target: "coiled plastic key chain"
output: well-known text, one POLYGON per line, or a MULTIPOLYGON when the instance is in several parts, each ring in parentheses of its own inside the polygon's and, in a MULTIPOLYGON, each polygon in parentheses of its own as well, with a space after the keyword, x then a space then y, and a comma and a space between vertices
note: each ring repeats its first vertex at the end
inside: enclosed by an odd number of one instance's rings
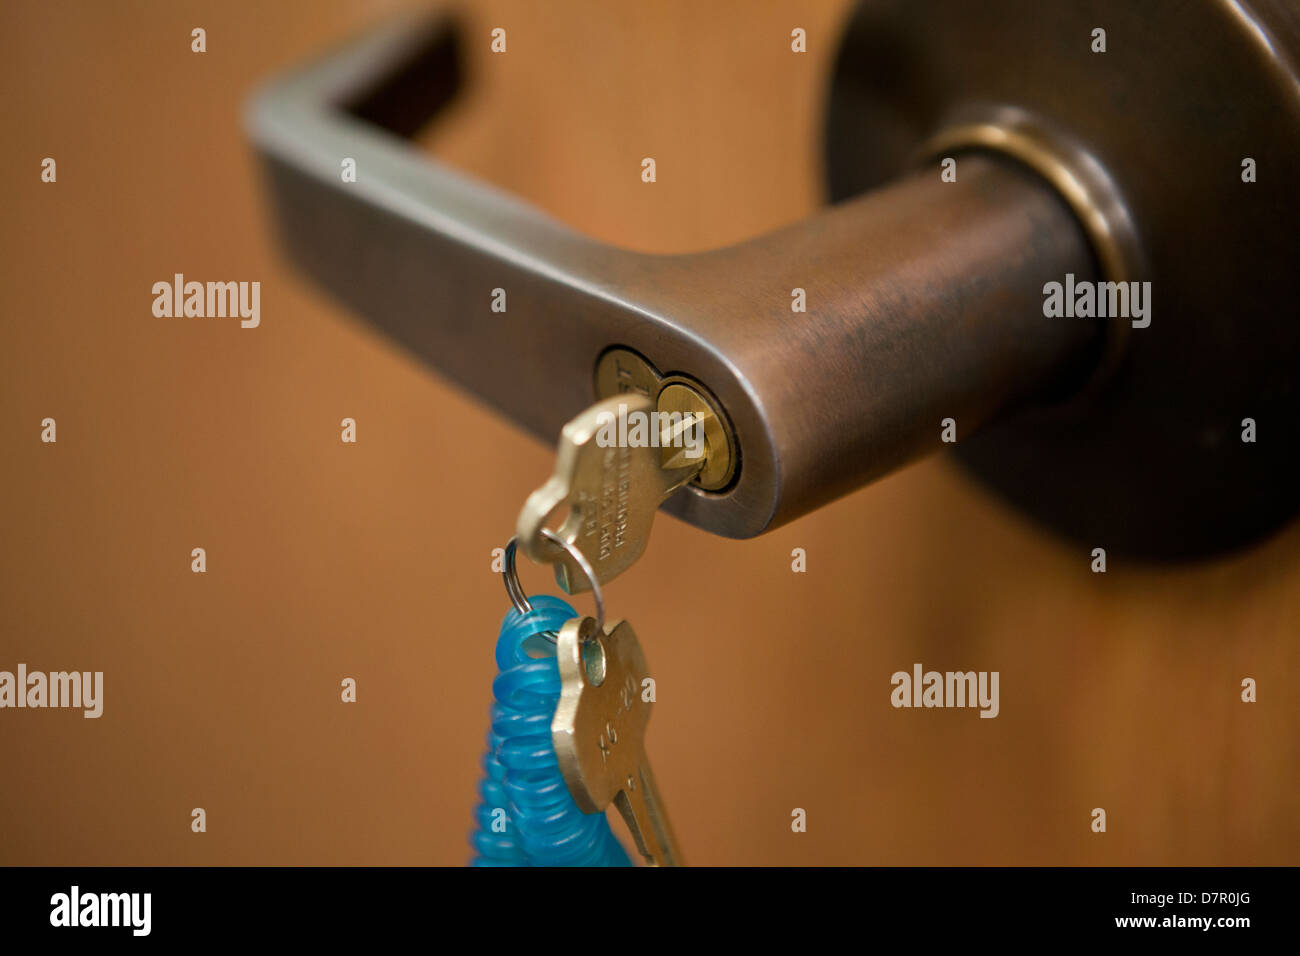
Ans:
MULTIPOLYGON (((555 633, 568 621, 578 616, 574 608, 562 599, 546 595, 525 597, 515 570, 516 541, 512 537, 505 550, 503 575, 512 606, 503 620, 496 647, 498 674, 493 683, 494 698, 479 804, 475 811, 477 828, 471 835, 475 866, 630 866, 629 858, 613 834, 604 813, 586 814, 575 804, 558 765, 550 727, 562 692, 561 678, 555 654, 555 633)), ((597 617, 603 621, 603 604, 597 587, 595 593, 597 617)), ((562 547, 566 545, 548 530, 543 533, 562 547)))

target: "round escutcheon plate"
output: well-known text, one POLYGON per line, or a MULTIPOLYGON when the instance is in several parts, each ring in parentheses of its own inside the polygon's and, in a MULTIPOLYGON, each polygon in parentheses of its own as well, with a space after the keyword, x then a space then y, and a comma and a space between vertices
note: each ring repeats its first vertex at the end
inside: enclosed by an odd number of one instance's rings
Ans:
POLYGON ((1300 275, 1300 87, 1295 58, 1300 48, 1300 9, 1284 2, 1120 0, 1050 4, 1035 0, 887 0, 861 4, 849 25, 836 67, 827 122, 827 167, 832 198, 843 199, 886 181, 917 160, 919 149, 972 116, 1014 112, 1039 118, 1066 137, 1082 162, 1099 165, 1117 188, 1131 221, 1140 253, 1140 280, 1150 282, 1150 326, 1131 329, 1116 368, 1098 388, 1068 406, 1025 408, 959 445, 956 454, 969 470, 1015 506, 1054 530, 1092 546, 1156 561, 1203 558, 1246 546, 1279 529, 1300 510, 1300 312, 1295 287, 1300 275), (1095 52, 1097 29, 1105 30, 1105 52, 1095 52), (1253 160, 1255 182, 1242 178, 1247 159, 1253 160))

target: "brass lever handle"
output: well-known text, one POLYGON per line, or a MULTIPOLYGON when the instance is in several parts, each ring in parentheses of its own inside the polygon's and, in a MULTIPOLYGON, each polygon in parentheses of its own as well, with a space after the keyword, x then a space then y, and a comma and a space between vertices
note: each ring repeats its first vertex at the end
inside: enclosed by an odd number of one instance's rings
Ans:
MULTIPOLYGON (((947 143, 962 156, 956 182, 942 181, 937 163, 927 163, 795 225, 729 248, 685 255, 650 255, 622 250, 581 236, 528 206, 425 155, 402 139, 453 93, 457 81, 455 25, 401 20, 269 85, 251 104, 249 127, 266 164, 283 238, 296 261, 320 283, 432 366, 549 443, 567 419, 592 402, 595 363, 612 346, 635 350, 663 373, 693 378, 715 396, 735 434, 739 464, 729 487, 678 494, 664 507, 699 527, 732 537, 750 537, 785 523, 941 445, 941 421, 954 418, 961 440, 1041 398, 1065 398, 1092 378, 1112 341, 1105 320, 1045 318, 1043 293, 1047 280, 1102 280, 1123 243, 1107 244, 1105 228, 1116 212, 1070 184, 1086 183, 1096 162, 1085 152, 1057 178, 997 141, 998 125, 954 113, 929 131, 994 128, 992 139, 947 143), (344 183, 339 172, 341 157, 356 159, 358 179, 344 183), (490 311, 494 289, 507 290, 508 311, 490 311), (795 288, 807 295, 807 313, 790 309, 795 288)), ((1033 446, 1044 430, 1033 423, 999 446, 1017 473, 1006 485, 1038 515, 1077 536, 1109 531, 1115 548, 1174 554, 1209 552, 1255 535, 1295 510, 1294 497, 1224 516, 1201 541, 1181 534, 1183 512, 1206 494, 1198 487, 1181 497, 1154 490, 1118 509, 1079 500, 1087 487, 1059 475, 1081 473, 1079 461, 1064 461, 1096 444, 1099 474, 1143 436, 1091 433, 1041 456, 1045 479, 1035 482, 1033 446), (1031 452, 1017 455, 1028 433, 1031 452)), ((1160 185, 1130 177, 1122 186, 1144 201, 1160 185)), ((1174 447, 1166 465, 1171 475, 1186 476, 1186 458, 1174 447)), ((1241 484, 1258 483, 1260 464, 1237 465, 1241 484)), ((974 15, 944 0, 929 0, 958 19, 974 15)), ((1042 15, 1002 0, 1021 19, 1042 15)), ((1260 406, 1286 399, 1275 387, 1260 406)), ((1217 477, 1193 478, 1214 489, 1217 477)))
POLYGON ((1085 361, 1097 331, 1087 323, 1044 323, 1037 317, 1037 276, 1058 273, 1093 274, 1092 255, 1067 206, 1030 173, 998 157, 971 159, 957 184, 945 184, 930 170, 770 235, 723 250, 663 257, 625 251, 580 236, 534 210, 427 157, 343 108, 373 96, 384 80, 432 50, 454 56, 445 23, 429 33, 402 21, 268 88, 252 107, 251 129, 267 162, 284 237, 295 258, 312 276, 434 366, 548 442, 567 419, 591 401, 595 360, 610 346, 632 347, 664 370, 685 374, 705 384, 721 402, 735 429, 742 459, 735 482, 721 493, 678 495, 668 506, 690 522, 726 536, 749 537, 786 522, 939 445, 940 419, 953 415, 969 430, 1085 361), (357 160, 358 182, 343 183, 338 166, 342 156, 357 160), (495 314, 488 308, 493 288, 508 289, 508 311, 495 314), (791 312, 795 287, 812 299, 806 314, 791 312))

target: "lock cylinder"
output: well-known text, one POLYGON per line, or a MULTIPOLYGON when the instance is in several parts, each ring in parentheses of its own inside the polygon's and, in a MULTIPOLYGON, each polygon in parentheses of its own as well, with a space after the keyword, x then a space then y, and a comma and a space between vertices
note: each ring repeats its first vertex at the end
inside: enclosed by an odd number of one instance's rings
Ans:
MULTIPOLYGON (((704 445, 705 464, 690 486, 703 491, 721 491, 728 487, 736 476, 740 456, 734 430, 722 407, 703 385, 689 376, 678 374, 665 376, 645 357, 627 347, 612 347, 601 354, 595 369, 596 399, 608 398, 623 392, 635 391, 653 398, 660 415, 684 417, 689 416, 699 423, 704 445)), ((671 466, 673 459, 681 456, 680 449, 664 448, 664 466, 671 466)))

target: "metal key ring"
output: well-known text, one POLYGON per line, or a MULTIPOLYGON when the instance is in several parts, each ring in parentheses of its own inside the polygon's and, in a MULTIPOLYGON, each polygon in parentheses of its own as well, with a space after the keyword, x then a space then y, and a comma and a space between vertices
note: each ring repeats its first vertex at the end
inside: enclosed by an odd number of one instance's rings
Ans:
MULTIPOLYGON (((586 577, 591 587, 595 606, 596 634, 604 633, 604 607, 602 593, 592 567, 581 551, 548 528, 542 528, 541 533, 543 537, 560 547, 572 558, 586 577)), ((522 615, 530 614, 533 609, 518 579, 516 564, 517 536, 512 536, 507 543, 504 553, 503 577, 508 596, 516 610, 522 615)))

